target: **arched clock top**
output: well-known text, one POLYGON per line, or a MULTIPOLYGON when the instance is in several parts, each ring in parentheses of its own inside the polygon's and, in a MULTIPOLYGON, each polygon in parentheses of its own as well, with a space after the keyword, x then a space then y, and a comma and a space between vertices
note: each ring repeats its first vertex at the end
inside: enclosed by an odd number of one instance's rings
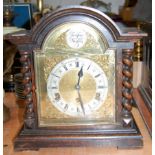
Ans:
POLYGON ((42 45, 44 41, 44 40, 51 30, 57 26, 63 24, 61 23, 74 22, 80 22, 90 25, 88 24, 92 25, 98 29, 101 33, 105 35, 106 39, 110 42, 111 41, 124 41, 122 42, 130 41, 134 41, 140 38, 146 34, 141 33, 134 29, 129 30, 129 29, 120 30, 120 29, 112 19, 105 14, 95 9, 89 7, 77 6, 71 6, 69 7, 61 8, 55 11, 44 16, 39 22, 32 30, 32 40, 38 44, 38 45, 42 45))

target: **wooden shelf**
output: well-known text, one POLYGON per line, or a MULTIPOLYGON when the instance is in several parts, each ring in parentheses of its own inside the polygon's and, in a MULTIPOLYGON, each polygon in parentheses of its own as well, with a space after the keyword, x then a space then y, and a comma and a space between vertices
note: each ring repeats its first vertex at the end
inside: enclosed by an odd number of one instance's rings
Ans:
POLYGON ((141 115, 148 130, 151 136, 152 134, 152 113, 148 107, 145 103, 138 89, 135 89, 133 93, 134 97, 136 101, 137 106, 141 115))

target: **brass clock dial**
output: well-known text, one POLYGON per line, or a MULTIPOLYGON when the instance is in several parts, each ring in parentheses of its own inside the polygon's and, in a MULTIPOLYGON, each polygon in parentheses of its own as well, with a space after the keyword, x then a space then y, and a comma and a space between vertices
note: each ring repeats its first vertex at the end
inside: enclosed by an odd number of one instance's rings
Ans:
POLYGON ((92 114, 93 112, 97 110, 103 105, 105 100, 107 96, 108 88, 108 83, 107 78, 104 72, 98 64, 89 59, 79 57, 76 57, 72 58, 66 59, 57 64, 51 71, 47 81, 47 93, 50 100, 53 105, 61 112, 71 116, 82 117, 88 116, 92 114))
POLYGON ((34 52, 35 58, 35 62, 36 82, 36 88, 38 104, 37 106, 39 119, 38 120, 38 124, 42 127, 58 125, 75 125, 94 124, 98 124, 102 123, 105 124, 109 122, 115 122, 115 53, 116 55, 115 49, 108 49, 108 45, 106 39, 105 41, 105 36, 102 36, 99 30, 95 28, 91 25, 85 23, 75 22, 70 22, 59 25, 49 33, 44 42, 41 52, 34 52))

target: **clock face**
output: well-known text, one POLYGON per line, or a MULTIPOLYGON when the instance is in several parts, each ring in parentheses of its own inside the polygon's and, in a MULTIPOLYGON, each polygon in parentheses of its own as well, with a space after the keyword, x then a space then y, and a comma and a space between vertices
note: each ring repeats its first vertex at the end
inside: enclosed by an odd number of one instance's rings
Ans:
POLYGON ((107 78, 103 70, 98 64, 93 61, 89 59, 79 57, 76 57, 72 58, 66 59, 57 64, 51 71, 47 81, 47 93, 50 100, 53 105, 61 112, 71 116, 82 117, 88 116, 92 114, 93 112, 97 110, 103 105, 105 100, 107 96, 108 88, 108 83, 107 78))

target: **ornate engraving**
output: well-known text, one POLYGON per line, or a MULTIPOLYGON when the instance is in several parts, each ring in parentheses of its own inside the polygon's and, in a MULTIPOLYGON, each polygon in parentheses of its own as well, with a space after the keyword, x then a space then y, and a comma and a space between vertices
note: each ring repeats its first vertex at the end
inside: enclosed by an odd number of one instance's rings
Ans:
POLYGON ((70 50, 71 54, 74 50, 74 52, 78 52, 85 53, 83 52, 90 53, 104 53, 108 46, 104 36, 100 36, 100 32, 98 31, 90 25, 85 24, 76 22, 72 22, 74 23, 67 23, 63 25, 60 25, 50 33, 49 34, 44 42, 43 49, 43 51, 52 50, 60 50, 64 52, 65 51, 69 52, 70 50), (80 26, 80 31, 79 29, 80 26), (73 31, 74 29, 74 33, 73 31))

